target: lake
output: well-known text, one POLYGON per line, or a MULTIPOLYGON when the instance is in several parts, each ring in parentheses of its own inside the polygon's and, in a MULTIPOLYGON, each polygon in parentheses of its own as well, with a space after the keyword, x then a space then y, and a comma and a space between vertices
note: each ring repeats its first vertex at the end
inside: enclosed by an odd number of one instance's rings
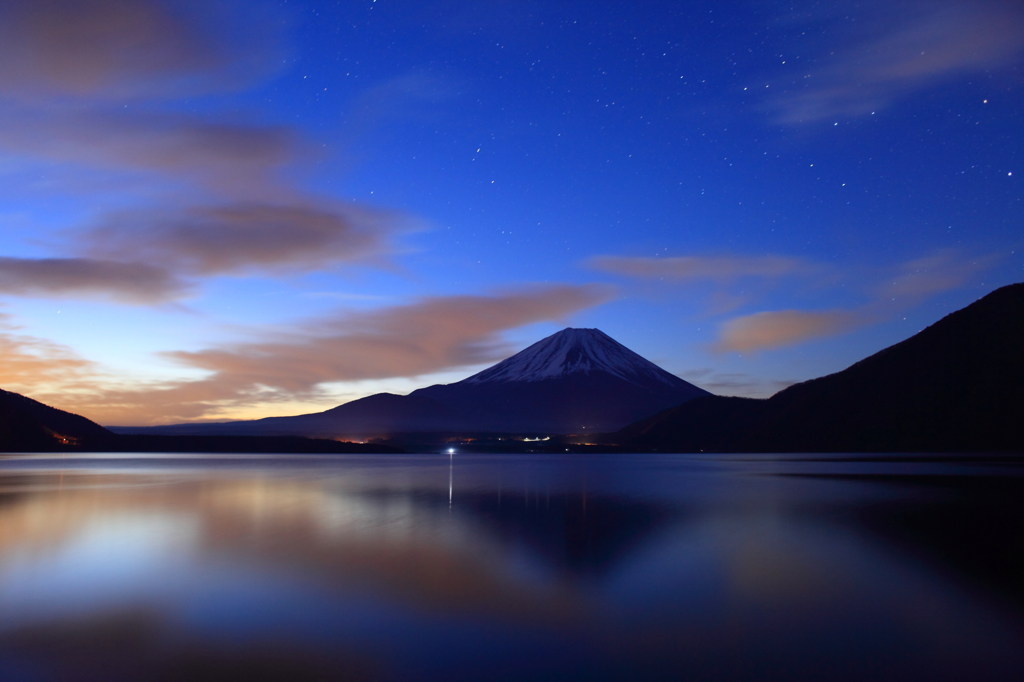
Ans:
POLYGON ((1021 458, 924 455, 452 455, 296 456, 0 455, 0 680, 68 680, 1017 680, 1024 679, 1024 473, 1021 458))

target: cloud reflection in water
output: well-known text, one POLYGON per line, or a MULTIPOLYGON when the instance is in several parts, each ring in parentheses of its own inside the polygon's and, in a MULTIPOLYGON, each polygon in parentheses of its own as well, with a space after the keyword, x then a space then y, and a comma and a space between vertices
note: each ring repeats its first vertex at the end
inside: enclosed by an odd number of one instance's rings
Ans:
POLYGON ((567 460, 464 459, 455 468, 453 506, 448 506, 448 463, 446 458, 398 458, 380 465, 348 460, 316 467, 210 466, 164 462, 140 467, 0 470, 0 658, 0 673, 9 679, 86 679, 102 670, 111 679, 155 679, 153 671, 213 679, 228 673, 294 679, 459 679, 676 677, 743 679, 782 673, 832 679, 890 678, 927 671, 940 675, 978 673, 1011 680, 1022 664, 1013 647, 1019 624, 932 565, 923 564, 850 522, 852 510, 898 497, 891 489, 857 482, 750 476, 723 465, 567 460))

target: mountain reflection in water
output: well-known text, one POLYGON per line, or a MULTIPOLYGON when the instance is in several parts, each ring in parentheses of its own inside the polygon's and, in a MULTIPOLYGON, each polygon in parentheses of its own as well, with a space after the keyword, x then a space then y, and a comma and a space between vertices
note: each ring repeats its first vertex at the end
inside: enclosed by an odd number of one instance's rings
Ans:
POLYGON ((1022 679, 1024 624, 1024 477, 1015 458, 992 459, 723 456, 442 456, 178 458, 82 455, 64 460, 38 456, 0 458, 0 680, 669 679, 1022 679))

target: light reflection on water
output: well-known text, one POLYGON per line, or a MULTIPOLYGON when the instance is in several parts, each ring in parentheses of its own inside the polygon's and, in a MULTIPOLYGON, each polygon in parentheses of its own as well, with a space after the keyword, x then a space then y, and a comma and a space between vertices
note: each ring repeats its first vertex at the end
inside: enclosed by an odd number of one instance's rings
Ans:
POLYGON ((984 462, 921 457, 622 456, 189 457, 190 456, 19 456, 0 459, 0 680, 169 679, 901 679, 1022 679, 1024 619, 1024 478, 1014 457, 984 462))

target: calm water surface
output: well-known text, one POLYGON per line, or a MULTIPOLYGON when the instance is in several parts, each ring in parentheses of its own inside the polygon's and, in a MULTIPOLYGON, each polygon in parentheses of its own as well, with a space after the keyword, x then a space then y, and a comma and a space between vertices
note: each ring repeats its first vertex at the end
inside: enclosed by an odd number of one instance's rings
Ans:
POLYGON ((107 456, 0 456, 0 680, 648 680, 667 679, 1024 680, 1024 467, 1012 458, 637 455, 495 456, 459 455, 283 457, 107 456))

